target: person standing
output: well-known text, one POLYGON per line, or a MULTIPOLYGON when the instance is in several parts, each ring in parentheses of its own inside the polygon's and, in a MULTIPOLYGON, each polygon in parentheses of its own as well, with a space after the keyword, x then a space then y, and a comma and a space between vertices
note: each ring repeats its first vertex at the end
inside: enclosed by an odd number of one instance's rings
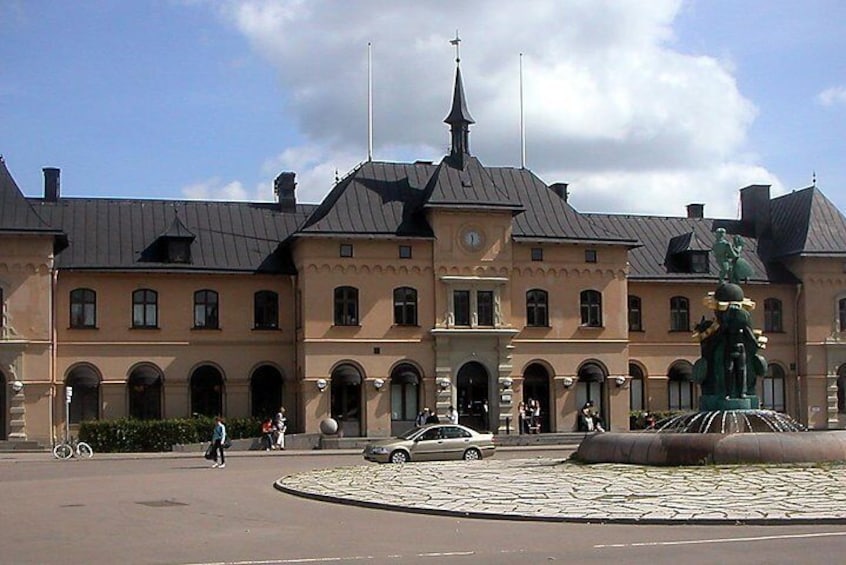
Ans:
POLYGON ((430 414, 429 408, 425 407, 417 416, 414 424, 418 427, 425 425, 430 414))
POLYGON ((269 416, 262 424, 262 428, 263 440, 265 444, 265 450, 269 451, 273 449, 274 443, 274 428, 272 419, 269 416))
POLYGON ((276 435, 275 440, 275 449, 285 450, 285 433, 287 425, 286 411, 284 407, 281 406, 274 419, 274 430, 276 435))
POLYGON ((215 419, 215 424, 212 437, 214 461, 213 468, 225 468, 224 443, 226 439, 226 429, 221 417, 217 416, 215 419), (218 465, 218 454, 220 458, 220 462, 218 465))
POLYGON ((454 424, 458 424, 459 420, 459 416, 457 411, 453 405, 450 405, 448 409, 447 416, 449 423, 454 424))

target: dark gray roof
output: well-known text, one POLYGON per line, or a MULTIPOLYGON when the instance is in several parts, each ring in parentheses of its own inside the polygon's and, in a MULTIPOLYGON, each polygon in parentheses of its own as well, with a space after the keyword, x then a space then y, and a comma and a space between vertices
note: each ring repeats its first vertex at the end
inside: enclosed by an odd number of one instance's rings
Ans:
POLYGON ((60 232, 42 219, 23 195, 7 168, 5 162, 0 158, 0 232, 38 232, 48 234, 57 234, 60 232))
MULTIPOLYGON (((595 214, 585 214, 591 221, 608 230, 639 240, 643 245, 629 252, 630 271, 629 280, 670 280, 715 281, 719 272, 713 253, 709 254, 710 266, 710 274, 670 272, 666 265, 668 252, 671 244, 685 243, 685 249, 673 249, 672 252, 709 249, 714 240, 715 220, 706 218, 595 214)), ((778 265, 766 264, 758 254, 758 243, 756 239, 746 237, 742 256, 754 270, 749 282, 796 282, 795 278, 778 265)))
POLYGON ((773 258, 787 257, 793 255, 818 255, 841 256, 846 255, 846 218, 817 187, 810 187, 775 198, 771 200, 772 235, 772 247, 767 249, 768 255, 773 258))
POLYGON ((523 210, 523 204, 504 186, 500 186, 495 182, 487 168, 482 165, 476 157, 465 154, 463 168, 455 168, 450 157, 445 158, 438 166, 427 187, 425 208, 444 208, 482 210, 486 209, 519 211, 523 210))
POLYGON ((436 167, 428 163, 401 164, 403 163, 364 162, 333 188, 316 209, 300 231, 299 235, 321 234, 326 235, 347 235, 433 237, 432 231, 422 214, 421 208, 425 193, 425 187, 436 167))
POLYGON ((267 203, 141 200, 137 199, 93 199, 61 198, 55 203, 32 198, 28 200, 50 224, 61 228, 69 235, 70 247, 57 256, 57 267, 68 269, 119 270, 145 270, 294 273, 288 251, 282 244, 305 220, 314 207, 300 205, 295 212, 280 212, 278 204, 267 203), (191 244, 191 262, 187 264, 162 262, 151 250, 160 236, 170 231, 177 215, 182 226, 176 228, 183 235, 196 235, 191 244))

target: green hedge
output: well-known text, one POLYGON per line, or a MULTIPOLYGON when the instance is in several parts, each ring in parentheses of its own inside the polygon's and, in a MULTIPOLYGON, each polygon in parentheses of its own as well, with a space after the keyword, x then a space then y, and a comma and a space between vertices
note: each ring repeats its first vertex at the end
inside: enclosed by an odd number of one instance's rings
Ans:
MULTIPOLYGON (((172 451, 172 446, 178 444, 189 444, 210 441, 215 421, 211 416, 162 420, 147 420, 123 419, 104 421, 85 421, 80 424, 79 439, 90 444, 95 452, 161 452, 172 451)), ((235 439, 261 437, 261 421, 254 418, 232 418, 225 420, 228 438, 235 439)))

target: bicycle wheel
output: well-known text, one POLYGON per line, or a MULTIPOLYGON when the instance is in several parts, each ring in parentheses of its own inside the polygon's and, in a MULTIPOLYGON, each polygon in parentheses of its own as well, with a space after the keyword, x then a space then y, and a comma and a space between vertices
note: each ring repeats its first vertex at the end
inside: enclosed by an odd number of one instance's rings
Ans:
POLYGON ((78 442, 76 447, 77 453, 80 457, 91 458, 93 455, 93 450, 90 445, 84 442, 78 442))
POLYGON ((70 458, 73 454, 73 450, 71 446, 66 443, 61 443, 54 446, 53 453, 54 457, 61 460, 65 460, 70 458))

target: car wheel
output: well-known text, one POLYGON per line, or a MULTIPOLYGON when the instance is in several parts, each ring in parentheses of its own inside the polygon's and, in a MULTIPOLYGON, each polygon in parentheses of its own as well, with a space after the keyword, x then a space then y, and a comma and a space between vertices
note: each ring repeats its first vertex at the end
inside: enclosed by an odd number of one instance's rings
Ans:
POLYGON ((482 459, 481 453, 478 449, 470 448, 465 451, 463 455, 463 459, 468 461, 473 460, 478 460, 482 459))
POLYGON ((391 463, 405 463, 409 461, 409 456, 406 452, 399 450, 392 452, 389 459, 391 463))

